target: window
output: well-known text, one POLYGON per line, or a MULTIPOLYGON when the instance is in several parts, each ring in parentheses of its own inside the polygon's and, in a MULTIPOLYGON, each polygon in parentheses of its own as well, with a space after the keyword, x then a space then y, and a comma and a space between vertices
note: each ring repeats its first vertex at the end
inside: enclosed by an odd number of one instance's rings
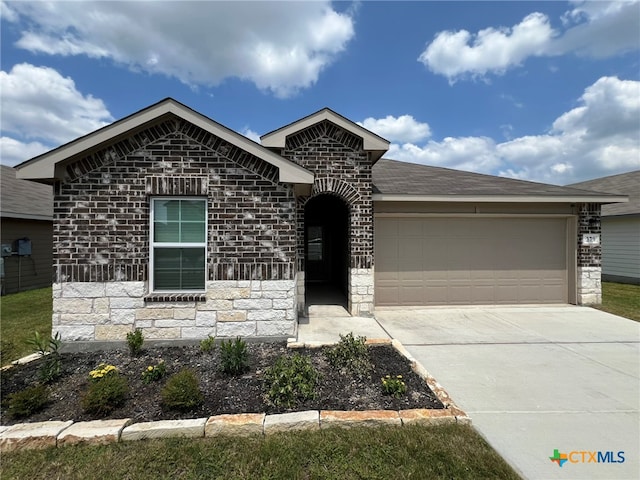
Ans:
POLYGON ((151 216, 152 220, 150 236, 151 252, 151 258, 150 279, 153 291, 204 291, 206 278, 206 236, 207 214, 206 199, 192 198, 154 198, 151 202, 151 216))

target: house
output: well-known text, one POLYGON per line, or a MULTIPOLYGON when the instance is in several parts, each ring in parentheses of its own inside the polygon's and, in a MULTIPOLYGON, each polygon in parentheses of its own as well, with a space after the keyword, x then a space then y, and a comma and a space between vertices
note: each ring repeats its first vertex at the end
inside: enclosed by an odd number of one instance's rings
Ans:
POLYGON ((629 202, 625 203, 602 205, 602 279, 609 281, 634 284, 640 284, 640 170, 605 177, 570 185, 572 187, 589 190, 625 195, 629 196, 629 202))
POLYGON ((3 295, 26 290, 51 286, 52 282, 52 245, 53 195, 51 186, 16 178, 16 170, 3 164, 0 168, 0 242, 1 246, 0 271, 1 291, 3 295))
POLYGON ((18 166, 19 177, 54 184, 54 329, 67 341, 122 339, 132 328, 142 328, 146 338, 163 339, 246 336, 281 338, 296 334, 298 317, 303 315, 317 293, 335 295, 353 316, 373 315, 375 307, 393 305, 555 303, 596 303, 600 301, 600 246, 588 240, 600 231, 600 204, 624 201, 626 197, 383 160, 389 142, 327 108, 262 136, 260 145, 170 98, 18 166))

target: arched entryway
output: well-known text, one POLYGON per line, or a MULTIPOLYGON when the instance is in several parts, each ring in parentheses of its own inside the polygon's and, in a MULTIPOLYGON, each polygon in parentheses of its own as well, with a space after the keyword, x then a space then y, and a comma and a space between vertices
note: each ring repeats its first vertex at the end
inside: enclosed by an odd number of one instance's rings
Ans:
POLYGON ((349 242, 349 209, 345 202, 335 195, 321 194, 309 200, 305 206, 305 281, 306 305, 340 305, 346 308, 348 301, 349 242))

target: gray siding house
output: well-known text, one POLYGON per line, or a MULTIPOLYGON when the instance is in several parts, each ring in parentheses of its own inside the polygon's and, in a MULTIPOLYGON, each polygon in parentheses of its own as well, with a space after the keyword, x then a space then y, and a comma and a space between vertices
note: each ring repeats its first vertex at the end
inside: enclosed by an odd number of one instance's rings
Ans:
POLYGON ((3 295, 38 288, 46 287, 52 285, 52 245, 53 195, 51 186, 16 178, 16 169, 6 166, 0 166, 0 241, 2 248, 0 263, 0 290, 3 295))
POLYGON ((627 195, 629 199, 628 203, 602 205, 602 276, 603 280, 625 283, 640 284, 640 170, 621 174, 604 177, 571 185, 571 187, 623 195, 627 195))
POLYGON ((149 339, 196 339, 212 335, 220 337, 247 336, 281 338, 297 334, 297 321, 320 296, 344 306, 352 316, 371 316, 377 307, 392 306, 600 302, 600 246, 589 239, 600 232, 600 208, 603 203, 624 201, 627 197, 384 160, 389 142, 327 108, 264 135, 258 144, 174 100, 167 99, 18 166, 19 177, 54 184, 54 328, 66 341, 119 340, 134 328, 141 328, 149 339))

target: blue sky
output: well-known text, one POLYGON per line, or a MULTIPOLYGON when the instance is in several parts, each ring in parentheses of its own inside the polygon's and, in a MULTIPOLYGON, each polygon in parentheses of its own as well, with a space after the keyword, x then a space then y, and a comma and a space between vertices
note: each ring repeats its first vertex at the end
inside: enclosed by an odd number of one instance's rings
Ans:
POLYGON ((327 106, 393 142, 387 158, 557 184, 564 184, 640 169, 640 3, 636 2, 283 2, 1 2, 1 162, 12 166, 170 96, 252 139, 327 106))

